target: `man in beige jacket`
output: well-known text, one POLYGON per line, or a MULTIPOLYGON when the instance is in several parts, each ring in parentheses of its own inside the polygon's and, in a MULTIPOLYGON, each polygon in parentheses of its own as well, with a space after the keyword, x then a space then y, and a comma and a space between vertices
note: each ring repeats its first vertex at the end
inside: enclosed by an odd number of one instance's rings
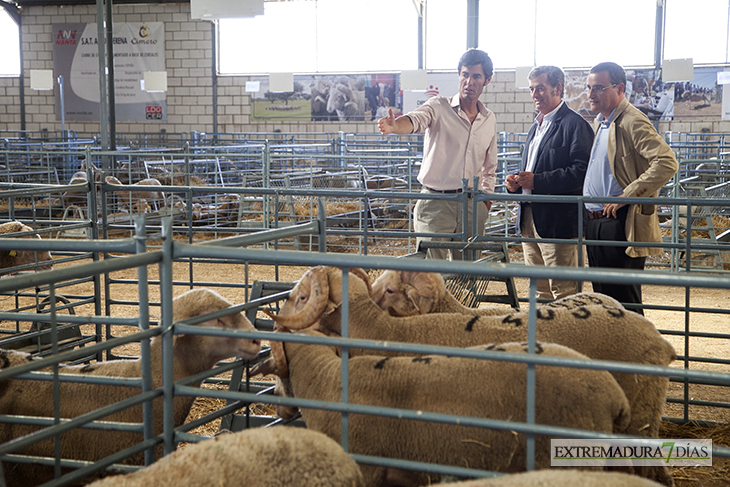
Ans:
MULTIPOLYGON (((614 63, 606 62, 594 66, 589 73, 587 87, 591 109, 598 113, 595 123, 596 132, 583 189, 584 196, 656 197, 659 189, 670 180, 677 171, 678 165, 675 155, 644 114, 628 103, 625 97, 626 75, 622 67, 614 63)), ((587 240, 639 242, 662 242, 655 205, 629 205, 616 202, 603 204, 586 202, 585 236, 587 240)), ((588 260, 591 267, 607 267, 643 270, 647 256, 662 253, 660 247, 587 245, 588 260)), ((636 283, 614 284, 593 282, 594 291, 609 295, 642 314, 641 284, 636 283)))

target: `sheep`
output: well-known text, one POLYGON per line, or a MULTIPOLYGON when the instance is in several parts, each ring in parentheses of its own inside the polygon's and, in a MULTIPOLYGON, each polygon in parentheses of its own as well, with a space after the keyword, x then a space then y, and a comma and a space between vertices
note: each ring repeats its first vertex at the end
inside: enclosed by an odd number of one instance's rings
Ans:
MULTIPOLYGON (((390 315, 403 317, 429 313, 456 313, 485 316, 494 316, 503 315, 515 312, 514 308, 502 307, 474 308, 464 306, 447 290, 443 277, 438 273, 386 270, 372 283, 372 299, 378 304, 381 309, 388 311, 390 315)), ((540 306, 555 307, 566 307, 571 308, 588 305, 605 305, 615 307, 623 307, 618 301, 604 294, 583 292, 554 301, 540 306)))
POLYGON ((311 92, 311 116, 313 121, 332 120, 333 118, 327 110, 327 100, 328 99, 332 81, 322 78, 315 82, 313 79, 311 86, 310 84, 311 92))
POLYGON ((493 478, 479 479, 457 482, 442 483, 439 487, 563 487, 567 486, 586 487, 658 487, 662 485, 653 481, 624 473, 591 471, 568 469, 550 470, 544 469, 534 471, 509 475, 493 478))
MULTIPOLYGON (((51 201, 52 206, 55 206, 56 202, 57 202, 64 206, 74 205, 83 206, 87 204, 87 191, 67 191, 63 193, 60 199, 51 201)), ((86 183, 89 181, 86 169, 86 163, 82 163, 78 172, 74 173, 71 177, 68 184, 75 184, 86 183)), ((92 163, 92 175, 95 182, 101 182, 101 170, 92 163)))
MULTIPOLYGON (((513 421, 526 421, 526 364, 433 355, 414 358, 362 355, 349 359, 349 402, 356 404, 513 421), (473 387, 471 377, 478 377, 479 387, 473 387)), ((390 418, 349 413, 349 444, 351 453, 499 471, 521 471, 526 467, 525 435, 510 431, 390 418)), ((541 399, 536 406, 536 423, 575 428, 609 433, 626 428, 630 414, 628 401, 615 380, 605 371, 545 366, 536 366, 536 395, 541 399)), ((253 373, 275 373, 286 383, 292 397, 338 403, 341 396, 341 359, 335 347, 287 342, 271 341, 271 358, 254 368, 253 373)), ((438 481, 439 477, 361 464, 366 486, 395 485, 423 485, 438 481)), ((321 432, 340 442, 340 413, 325 410, 302 408, 302 416, 308 428, 321 432)), ((535 353, 586 359, 583 355, 560 345, 539 342, 535 353)), ((549 437, 536 436, 536 465, 544 469, 550 465, 549 437)), ((484 350, 526 353, 526 343, 504 343, 475 347, 484 350)), ((322 337, 321 332, 304 329, 305 334, 322 337)))
POLYGON ((220 196, 217 200, 219 204, 201 204, 195 203, 192 205, 193 209, 193 220, 199 220, 214 219, 235 221, 239 212, 240 198, 239 194, 226 194, 220 196))
MULTIPOLYGON (((150 189, 141 189, 115 191, 116 196, 123 205, 128 206, 134 213, 144 213, 149 203, 153 204, 164 200, 164 193, 150 189)), ((161 184, 156 178, 147 178, 133 184, 132 186, 161 186, 161 184)), ((105 179, 106 183, 113 185, 123 185, 115 176, 107 176, 105 179)))
MULTIPOLYGON (((676 353, 672 345, 662 337, 651 322, 642 316, 619 307, 603 305, 587 305, 575 308, 549 307, 537 309, 537 339, 564 345, 593 359, 666 366, 676 359, 676 353)), ((528 312, 514 313, 503 316, 483 316, 446 313, 399 317, 392 317, 372 300, 366 284, 360 278, 349 279, 349 336, 355 338, 463 347, 486 343, 527 341, 528 312)), ((317 324, 317 328, 337 334, 341 333, 339 306, 342 301, 341 290, 342 271, 336 268, 315 267, 309 270, 292 290, 279 315, 268 314, 281 326, 291 329, 301 329, 317 324)), ((626 434, 654 437, 658 436, 668 383, 667 377, 636 374, 612 373, 631 403, 632 418, 626 434)), ((671 475, 665 467, 648 467, 648 476, 667 485, 674 485, 671 475)), ((363 350, 352 350, 351 353, 373 353, 363 350)))
POLYGON ((195 487, 209 485, 233 487, 364 487, 363 477, 357 464, 336 442, 323 434, 303 428, 279 426, 268 428, 259 428, 221 435, 172 453, 150 466, 128 475, 108 477, 90 484, 89 487, 195 487))
MULTIPOLYGON (((219 361, 234 356, 245 359, 253 359, 260 349, 260 341, 200 335, 180 335, 174 337, 173 369, 175 381, 209 370, 219 361)), ((139 443, 142 439, 141 434, 115 431, 109 432, 85 429, 76 429, 61 435, 61 453, 63 458, 94 461, 139 443)), ((52 382, 11 379, 0 383, 0 414, 30 416, 53 417, 53 386, 52 382)), ((102 407, 139 394, 139 389, 130 387, 62 382, 60 386, 60 414, 62 418, 73 418, 102 407)), ((212 290, 202 288, 188 291, 173 300, 173 320, 178 321, 229 307, 231 303, 212 290)), ((141 363, 138 359, 102 362, 86 365, 62 367, 61 373, 94 376, 141 377, 141 363)), ((35 485, 52 478, 53 471, 42 467, 5 463, 5 473, 8 487, 35 485)), ((237 313, 218 319, 204 322, 200 326, 217 326, 232 329, 255 330, 243 314, 237 313)), ((160 337, 156 337, 151 341, 152 375, 153 387, 160 388, 162 381, 162 349, 160 337)), ((4 443, 39 429, 28 425, 5 424, 0 433, 0 443, 4 443)), ((189 396, 177 396, 174 405, 174 423, 177 427, 184 422, 195 400, 189 396)), ((135 407, 110 415, 105 421, 142 422, 142 406, 135 407)), ((18 454, 53 456, 53 440, 48 440, 17 451, 18 454)), ((0 351, 0 364, 4 367, 30 359, 27 354, 10 351, 0 351)), ((157 436, 162 432, 162 399, 157 397, 154 401, 154 431, 157 436)), ((128 459, 124 463, 142 464, 142 453, 128 459)))
POLYGON ((340 121, 351 121, 364 120, 365 106, 365 99, 364 86, 361 87, 359 81, 353 81, 343 77, 334 84, 331 88, 327 102, 327 112, 331 113, 335 113, 340 121))
MULTIPOLYGON (((53 259, 49 251, 10 250, 0 250, 0 276, 15 272, 8 269, 28 264, 46 262, 53 259)), ((7 237, 20 232, 32 232, 34 229, 17 221, 12 221, 0 224, 0 237, 7 237)), ((51 264, 37 266, 35 270, 49 270, 53 267, 51 264)), ((32 238, 34 237, 28 235, 20 238, 32 238)), ((41 239, 40 235, 36 234, 35 238, 41 239)))

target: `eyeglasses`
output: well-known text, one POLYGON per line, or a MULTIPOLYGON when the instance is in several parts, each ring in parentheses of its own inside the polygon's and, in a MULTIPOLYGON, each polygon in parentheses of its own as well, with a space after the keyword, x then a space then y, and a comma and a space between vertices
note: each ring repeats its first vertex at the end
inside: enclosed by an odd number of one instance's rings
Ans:
POLYGON ((617 86, 617 84, 612 84, 608 86, 596 85, 592 87, 586 84, 585 91, 589 93, 593 92, 597 94, 601 94, 602 93, 606 90, 617 86))

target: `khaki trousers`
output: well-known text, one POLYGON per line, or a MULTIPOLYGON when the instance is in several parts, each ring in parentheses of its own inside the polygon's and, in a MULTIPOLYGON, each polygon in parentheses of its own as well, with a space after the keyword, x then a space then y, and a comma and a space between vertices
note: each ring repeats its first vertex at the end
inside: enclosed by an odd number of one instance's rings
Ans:
MULTIPOLYGON (((577 267, 577 253, 575 244, 558 244, 534 242, 522 242, 525 264, 529 265, 558 266, 577 267)), ((551 279, 538 280, 538 298, 549 299, 558 299, 577 293, 577 282, 551 279)), ((522 236, 528 238, 541 238, 535 228, 530 205, 523 204, 521 208, 521 228, 522 236)))
MULTIPOLYGON (((418 200, 414 209, 414 231, 420 233, 461 233, 463 217, 462 210, 462 204, 458 202, 441 200, 418 200)), ((458 250, 440 249, 427 249, 427 259, 453 260, 464 260, 464 253, 458 250)), ((484 202, 477 202, 477 228, 479 236, 483 236, 485 224, 489 213, 484 202)), ((473 205, 473 199, 467 199, 468 223, 468 237, 472 237, 473 205)), ((452 238, 418 237, 417 244, 423 241, 459 241, 460 239, 452 238)), ((435 194, 427 189, 422 189, 421 193, 435 194)))

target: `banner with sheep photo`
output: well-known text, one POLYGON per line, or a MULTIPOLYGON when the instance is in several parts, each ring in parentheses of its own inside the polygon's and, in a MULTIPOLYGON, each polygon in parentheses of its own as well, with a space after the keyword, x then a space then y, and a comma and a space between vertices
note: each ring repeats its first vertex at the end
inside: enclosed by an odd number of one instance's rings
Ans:
POLYGON ((253 76, 246 84, 246 91, 251 94, 254 119, 304 121, 372 121, 386 115, 388 107, 392 107, 396 113, 402 112, 402 95, 400 91, 400 74, 394 73, 374 74, 306 75, 294 75, 293 80, 293 91, 273 92, 269 89, 269 76, 253 76))

